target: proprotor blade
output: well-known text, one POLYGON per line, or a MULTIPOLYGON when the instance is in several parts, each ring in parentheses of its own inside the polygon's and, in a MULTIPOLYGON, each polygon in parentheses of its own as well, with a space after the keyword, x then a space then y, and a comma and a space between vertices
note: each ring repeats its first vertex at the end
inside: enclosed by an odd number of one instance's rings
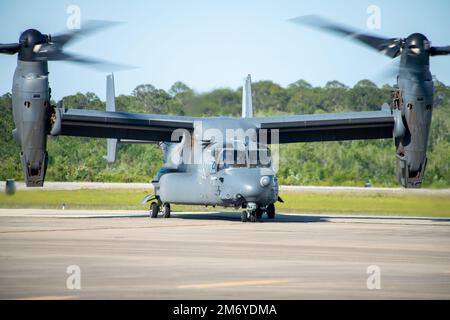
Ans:
POLYGON ((86 36, 100 31, 119 24, 121 22, 98 20, 90 20, 82 24, 82 28, 59 34, 51 36, 51 43, 59 46, 63 46, 67 45, 71 42, 73 42, 80 39, 80 37, 86 36))
POLYGON ((450 46, 445 46, 443 47, 431 47, 430 50, 430 54, 431 56, 440 55, 445 55, 450 54, 450 46))
POLYGON ((86 65, 100 70, 109 72, 135 68, 136 67, 106 61, 104 60, 66 52, 64 51, 64 47, 69 44, 86 36, 110 27, 119 24, 119 22, 91 20, 85 23, 84 23, 81 29, 72 31, 54 36, 50 36, 48 42, 39 46, 35 52, 35 56, 36 60, 45 61, 67 61, 86 65))
POLYGON ((53 52, 46 52, 44 56, 39 54, 36 56, 40 57, 41 56, 43 60, 52 61, 63 61, 76 63, 86 65, 93 68, 103 71, 116 71, 127 70, 137 68, 133 66, 115 63, 100 59, 83 56, 61 51, 55 51, 53 52))
POLYGON ((376 50, 389 57, 394 58, 401 53, 402 39, 398 38, 384 38, 371 35, 360 32, 349 27, 343 26, 327 20, 321 17, 314 15, 305 15, 307 16, 302 16, 291 19, 288 21, 298 24, 305 25, 333 33, 356 40, 376 50))
POLYGON ((20 48, 20 44, 18 43, 12 43, 8 44, 0 44, 0 53, 6 54, 10 54, 11 55, 17 53, 20 48))

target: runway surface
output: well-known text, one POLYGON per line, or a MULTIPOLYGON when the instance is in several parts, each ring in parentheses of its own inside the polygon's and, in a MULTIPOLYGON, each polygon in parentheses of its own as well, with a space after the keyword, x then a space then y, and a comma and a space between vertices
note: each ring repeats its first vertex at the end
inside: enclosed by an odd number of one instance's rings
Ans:
POLYGON ((240 223, 238 213, 174 213, 171 219, 149 219, 146 212, 128 211, 86 211, 19 209, 0 209, 0 299, 93 299, 97 298, 178 299, 385 299, 399 298, 450 299, 450 219, 385 217, 301 215, 278 215, 274 221, 265 220, 255 223, 240 223), (81 290, 67 288, 67 266, 78 265, 81 272, 81 290), (368 290, 367 285, 367 268, 372 265, 379 266, 381 289, 368 290))

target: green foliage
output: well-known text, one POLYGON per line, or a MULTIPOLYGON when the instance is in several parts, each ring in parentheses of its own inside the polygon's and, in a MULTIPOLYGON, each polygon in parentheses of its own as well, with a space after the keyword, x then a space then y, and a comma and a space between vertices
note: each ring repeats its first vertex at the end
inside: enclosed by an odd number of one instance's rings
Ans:
POLYGON ((192 89, 182 82, 178 81, 179 82, 175 82, 168 91, 171 96, 174 97, 181 94, 188 92, 192 92, 192 89))
POLYGON ((297 192, 281 192, 280 196, 284 199, 284 203, 277 203, 277 210, 281 212, 323 213, 344 214, 386 215, 419 216, 450 217, 450 197, 443 195, 421 195, 408 193, 404 194, 380 193, 353 193, 349 192, 329 193, 297 192))
POLYGON ((138 85, 134 90, 132 94, 136 99, 138 104, 143 107, 143 111, 148 113, 159 114, 168 113, 168 103, 171 99, 171 97, 168 93, 161 89, 157 89, 152 85, 150 84, 138 85))
POLYGON ((334 80, 326 83, 325 88, 328 89, 336 88, 347 89, 348 87, 344 84, 338 81, 334 80))
MULTIPOLYGON (((367 182, 380 186, 396 186, 394 171, 395 161, 395 148, 392 140, 373 140, 281 145, 281 161, 278 176, 282 184, 321 185, 363 185, 367 182)), ((48 142, 49 160, 47 180, 70 181, 102 181, 149 182, 163 162, 163 154, 156 145, 119 145, 117 162, 109 166, 102 157, 106 154, 106 143, 104 139, 95 139, 68 137, 50 137, 48 142)), ((390 85, 379 88, 368 80, 361 80, 352 89, 337 81, 330 81, 323 87, 315 87, 303 80, 299 80, 285 88, 268 80, 253 83, 253 103, 256 113, 261 116, 279 114, 298 114, 374 110, 379 110, 382 103, 390 101, 390 85)), ((242 87, 235 90, 223 88, 204 93, 196 93, 183 82, 176 82, 168 92, 148 84, 140 85, 129 95, 122 95, 116 98, 117 111, 204 116, 239 116, 241 112, 242 87)), ((450 187, 450 87, 436 81, 435 105, 429 142, 428 163, 424 185, 434 187, 450 187)), ((22 174, 19 159, 19 148, 13 139, 11 132, 14 127, 11 109, 11 95, 8 93, 0 97, 1 138, 0 143, 0 180, 11 178, 22 180, 22 174)), ((67 107, 103 110, 106 105, 93 93, 79 93, 63 98, 67 107)))
POLYGON ((304 88, 308 89, 312 88, 312 85, 306 81, 302 79, 300 79, 293 83, 288 85, 288 88, 296 90, 294 89, 304 88))
POLYGON ((261 81, 253 84, 253 105, 262 110, 269 111, 280 112, 287 111, 287 105, 290 98, 287 91, 279 85, 274 83, 270 81, 261 81))
POLYGON ((82 109, 90 109, 103 110, 105 107, 105 105, 99 98, 95 93, 89 92, 88 91, 85 95, 79 92, 77 94, 68 96, 63 98, 64 104, 68 106, 77 106, 77 108, 82 109))

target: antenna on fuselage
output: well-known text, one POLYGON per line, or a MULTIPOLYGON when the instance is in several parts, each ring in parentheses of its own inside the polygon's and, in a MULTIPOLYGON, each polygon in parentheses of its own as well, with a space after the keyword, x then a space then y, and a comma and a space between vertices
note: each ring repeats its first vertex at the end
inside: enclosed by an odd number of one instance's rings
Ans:
POLYGON ((245 78, 243 87, 242 104, 242 118, 252 118, 253 116, 252 96, 251 83, 251 76, 250 74, 245 78))

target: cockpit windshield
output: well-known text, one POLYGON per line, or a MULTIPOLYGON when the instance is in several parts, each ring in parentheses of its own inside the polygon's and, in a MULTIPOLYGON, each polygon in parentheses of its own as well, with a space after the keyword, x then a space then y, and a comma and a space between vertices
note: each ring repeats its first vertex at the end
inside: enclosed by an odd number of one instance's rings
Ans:
POLYGON ((217 169, 234 168, 244 168, 271 167, 271 159, 270 150, 261 148, 254 150, 242 150, 229 148, 225 148, 216 153, 216 163, 218 164, 217 169))

